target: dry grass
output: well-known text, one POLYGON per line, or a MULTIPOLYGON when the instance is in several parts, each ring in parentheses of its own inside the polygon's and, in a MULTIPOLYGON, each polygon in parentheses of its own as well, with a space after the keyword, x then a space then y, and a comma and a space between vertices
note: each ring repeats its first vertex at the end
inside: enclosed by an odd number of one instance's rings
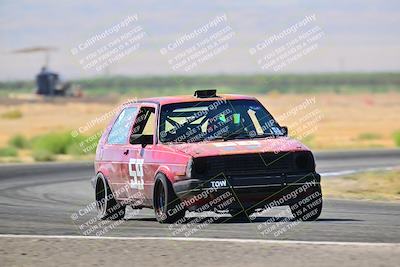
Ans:
POLYGON ((344 198, 351 199, 385 200, 396 201, 400 201, 400 170, 393 170, 395 171, 361 173, 338 178, 332 178, 322 179, 322 186, 324 197, 344 198))
POLYGON ((5 112, 0 114, 0 117, 3 119, 11 119, 9 120, 17 119, 21 118, 23 115, 21 111, 19 110, 9 110, 5 112))
MULTIPOLYGON (((316 103, 310 105, 305 109, 279 123, 289 126, 289 133, 293 133, 298 127, 293 126, 300 121, 303 116, 314 110, 319 110, 323 116, 321 121, 315 123, 315 130, 311 131, 303 140, 314 149, 356 148, 379 147, 395 147, 393 134, 396 130, 400 130, 400 93, 373 94, 286 94, 272 93, 268 95, 256 96, 261 100, 274 116, 278 117, 297 105, 302 103, 305 99, 315 97, 316 103), (373 138, 359 138, 366 135, 375 137, 373 138)), ((0 114, 18 109, 24 115, 20 118, 12 120, 0 118, 0 147, 5 146, 10 138, 15 135, 20 134, 28 138, 44 133, 51 132, 69 131, 85 125, 92 120, 110 111, 117 106, 117 102, 112 101, 108 103, 84 102, 64 102, 60 98, 58 102, 25 102, 21 104, 5 105, 0 105, 0 114)), ((107 124, 108 120, 93 126, 86 134, 92 133, 102 128, 107 124)))
MULTIPOLYGON (((0 119, 1 132, 0 133, 0 147, 5 145, 11 137, 19 134, 29 138, 42 134, 50 132, 60 132, 69 131, 84 126, 89 122, 99 116, 113 109, 118 104, 114 103, 107 104, 93 103, 64 103, 58 102, 56 103, 27 103, 18 105, 18 109, 22 111, 24 115, 21 119, 15 120, 0 119)), ((90 128, 86 134, 95 132, 97 130, 104 128, 108 121, 105 121, 90 128)), ((0 106, 0 112, 10 109, 13 109, 13 107, 0 106)))

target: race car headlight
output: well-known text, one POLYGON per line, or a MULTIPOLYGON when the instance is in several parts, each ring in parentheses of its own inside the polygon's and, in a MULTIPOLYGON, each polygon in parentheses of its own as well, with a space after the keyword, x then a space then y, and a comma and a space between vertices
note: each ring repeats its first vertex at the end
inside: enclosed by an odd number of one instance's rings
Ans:
POLYGON ((194 170, 196 174, 204 174, 207 170, 207 158, 196 158, 194 164, 194 170))
POLYGON ((311 153, 300 153, 296 155, 295 159, 295 163, 298 170, 311 171, 315 170, 315 164, 314 159, 311 153))

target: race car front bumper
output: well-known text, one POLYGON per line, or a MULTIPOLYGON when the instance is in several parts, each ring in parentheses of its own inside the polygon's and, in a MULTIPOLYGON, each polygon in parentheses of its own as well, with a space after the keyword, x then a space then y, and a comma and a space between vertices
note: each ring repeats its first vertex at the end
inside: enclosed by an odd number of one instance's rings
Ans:
POLYGON ((286 173, 271 175, 238 177, 232 176, 228 177, 224 176, 219 176, 209 180, 203 179, 189 179, 180 181, 176 181, 173 185, 174 190, 177 196, 183 201, 188 201, 201 194, 207 193, 207 198, 202 197, 200 201, 192 203, 194 207, 200 206, 209 201, 229 192, 235 199, 233 206, 246 207, 264 206, 267 203, 284 197, 285 201, 281 205, 288 205, 295 201, 294 197, 285 197, 295 192, 301 197, 301 194, 305 194, 316 190, 320 187, 320 175, 315 172, 304 174, 284 174, 286 173))

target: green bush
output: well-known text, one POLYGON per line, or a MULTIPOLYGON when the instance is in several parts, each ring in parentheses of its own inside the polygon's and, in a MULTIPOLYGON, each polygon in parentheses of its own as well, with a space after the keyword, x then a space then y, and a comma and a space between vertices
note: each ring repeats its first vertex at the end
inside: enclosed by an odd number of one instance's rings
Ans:
POLYGON ((13 147, 3 147, 5 148, 0 148, 0 157, 13 157, 17 156, 17 150, 13 147))
POLYGON ((400 131, 398 131, 394 133, 393 136, 396 146, 400 147, 400 131))
POLYGON ((358 137, 359 140, 374 140, 381 139, 381 136, 379 134, 375 133, 365 132, 367 133, 361 133, 358 137))
POLYGON ((67 154, 72 155, 81 155, 86 154, 84 150, 84 147, 82 147, 77 143, 72 143, 74 144, 70 144, 67 148, 67 154))
POLYGON ((29 145, 28 141, 24 136, 20 135, 14 135, 9 141, 9 145, 16 148, 20 149, 27 148, 29 145))
POLYGON ((52 153, 53 154, 66 154, 67 148, 72 142, 72 136, 68 134, 62 133, 50 133, 38 136, 37 136, 32 139, 32 145, 33 151, 47 151, 52 153))
POLYGON ((91 154, 95 153, 97 146, 98 143, 101 136, 100 136, 96 134, 95 135, 87 136, 80 136, 76 138, 75 137, 75 142, 68 147, 67 152, 68 154, 79 155, 87 154, 91 154))
POLYGON ((34 150, 32 155, 35 161, 51 161, 55 160, 55 156, 52 152, 45 150, 34 150))
POLYGON ((71 136, 70 132, 63 132, 59 133, 51 133, 37 136, 32 139, 32 149, 35 154, 36 150, 41 156, 45 151, 52 155, 62 154, 81 155, 86 154, 93 153, 97 144, 99 137, 95 136, 84 136, 80 135, 75 138, 71 136))
POLYGON ((19 110, 9 110, 11 111, 7 111, 1 114, 1 117, 7 119, 17 119, 22 117, 23 115, 21 111, 19 110))

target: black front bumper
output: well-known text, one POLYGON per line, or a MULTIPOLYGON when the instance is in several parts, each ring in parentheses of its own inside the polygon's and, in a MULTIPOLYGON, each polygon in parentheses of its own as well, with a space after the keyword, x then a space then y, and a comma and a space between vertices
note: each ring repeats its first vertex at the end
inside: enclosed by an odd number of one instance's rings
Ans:
MULTIPOLYGON (((211 179, 189 179, 180 181, 176 181, 173 185, 174 190, 177 196, 183 201, 188 200, 204 192, 212 192, 209 196, 209 200, 229 192, 235 197, 237 206, 248 208, 249 207, 262 207, 267 203, 283 197, 300 188, 306 188, 309 192, 315 190, 320 187, 320 175, 315 172, 310 173, 286 174, 274 174, 239 177, 220 175, 211 179)), ((295 199, 291 198, 282 204, 286 205, 290 204, 295 199)))

